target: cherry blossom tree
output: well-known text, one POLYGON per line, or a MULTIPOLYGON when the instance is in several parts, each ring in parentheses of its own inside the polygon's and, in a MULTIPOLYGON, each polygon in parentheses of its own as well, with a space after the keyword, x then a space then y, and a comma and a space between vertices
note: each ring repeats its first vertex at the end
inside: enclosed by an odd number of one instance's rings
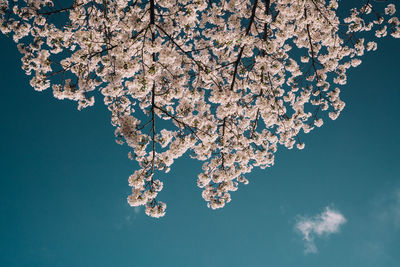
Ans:
POLYGON ((245 176, 254 166, 265 168, 273 165, 278 146, 304 148, 300 135, 323 125, 327 113, 330 119, 336 119, 346 104, 340 99, 340 87, 346 83, 348 69, 358 66, 365 52, 377 49, 376 39, 387 36, 400 37, 400 21, 395 15, 395 6, 378 3, 368 0, 347 12, 348 17, 339 17, 337 0, 249 0, 245 1, 211 0, 206 1, 192 0, 75 0, 68 5, 50 0, 0 0, 0 29, 2 33, 12 37, 22 55, 22 68, 31 78, 30 83, 36 91, 52 90, 55 98, 76 100, 80 109, 93 105, 100 92, 110 112, 117 142, 131 147, 129 158, 137 161, 140 167, 128 179, 133 192, 127 199, 131 206, 145 205, 148 216, 160 217, 165 214, 166 204, 156 199, 164 184, 159 178, 160 172, 168 172, 175 159, 188 152, 192 158, 205 162, 196 183, 203 190, 202 195, 211 209, 221 208, 231 200, 230 192, 237 190, 240 183, 249 183, 245 176))

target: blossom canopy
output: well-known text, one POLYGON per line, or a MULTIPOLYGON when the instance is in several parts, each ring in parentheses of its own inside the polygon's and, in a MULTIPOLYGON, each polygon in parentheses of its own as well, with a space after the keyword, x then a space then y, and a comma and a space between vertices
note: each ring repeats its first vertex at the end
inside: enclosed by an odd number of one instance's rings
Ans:
POLYGON ((164 183, 156 177, 159 171, 168 172, 174 161, 188 151, 192 158, 205 162, 196 184, 203 190, 202 195, 211 209, 218 209, 231 201, 231 191, 236 191, 240 183, 249 183, 244 175, 256 167, 265 168, 274 164, 274 155, 279 145, 289 148, 305 148, 300 135, 323 125, 326 116, 335 120, 346 105, 340 98, 340 86, 346 84, 348 70, 361 64, 361 59, 365 52, 377 50, 377 39, 387 36, 400 37, 400 24, 394 4, 384 5, 368 1, 350 10, 348 17, 339 17, 337 0, 250 0, 246 1, 152 0, 77 0, 64 7, 50 0, 27 0, 5 1, 0 2, 0 29, 3 34, 11 35, 22 55, 22 68, 31 78, 30 82, 35 91, 52 90, 55 98, 78 101, 78 110, 93 105, 100 92, 105 104, 111 113, 111 124, 116 127, 115 134, 118 143, 125 143, 132 148, 128 156, 141 166, 128 178, 133 193, 127 199, 131 206, 146 205, 146 214, 153 217, 165 216, 166 204, 156 199, 164 183))

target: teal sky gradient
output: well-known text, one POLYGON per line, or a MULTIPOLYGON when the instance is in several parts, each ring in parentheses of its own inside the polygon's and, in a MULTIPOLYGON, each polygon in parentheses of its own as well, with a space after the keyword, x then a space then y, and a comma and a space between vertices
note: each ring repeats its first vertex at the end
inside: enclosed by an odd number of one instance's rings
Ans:
POLYGON ((125 200, 131 190, 126 179, 138 166, 127 158, 128 147, 115 144, 109 113, 99 97, 95 106, 82 111, 76 111, 76 102, 54 100, 50 91, 36 92, 30 87, 28 78, 21 69, 20 56, 13 41, 2 35, 0 41, 2 60, 0 67, 1 89, 0 122, 1 126, 0 159, 0 266, 8 267, 27 266, 53 267, 150 266, 230 266, 359 267, 400 267, 400 82, 400 41, 388 38, 381 41, 377 51, 366 55, 361 66, 350 71, 347 85, 342 87, 342 98, 346 103, 345 110, 336 121, 326 121, 323 127, 305 136, 306 147, 303 151, 279 149, 274 166, 265 170, 257 169, 247 176, 250 183, 232 194, 232 201, 223 209, 214 211, 207 208, 196 185, 196 177, 202 165, 186 156, 175 163, 169 174, 159 173, 165 187, 159 198, 167 203, 167 215, 160 219, 149 218, 141 211, 130 207, 125 200), (314 240, 319 251, 315 254, 305 254, 303 238, 294 229, 299 216, 314 216, 328 206, 340 211, 347 220, 338 233, 314 240))

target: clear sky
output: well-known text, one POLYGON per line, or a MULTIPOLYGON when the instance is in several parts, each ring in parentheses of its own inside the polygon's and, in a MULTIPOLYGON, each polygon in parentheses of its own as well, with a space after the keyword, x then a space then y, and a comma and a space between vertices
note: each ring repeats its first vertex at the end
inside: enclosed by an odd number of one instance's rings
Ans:
POLYGON ((76 111, 76 103, 54 99, 50 91, 40 93, 33 90, 20 65, 20 56, 13 41, 0 35, 1 60, 0 121, 1 125, 0 158, 0 266, 86 267, 117 266, 223 266, 366 267, 400 267, 400 82, 400 40, 387 39, 380 43, 378 51, 368 54, 361 66, 350 71, 348 83, 342 90, 346 107, 337 121, 327 121, 323 127, 305 136, 306 147, 303 151, 282 149, 277 153, 274 167, 264 170, 256 170, 247 176, 250 183, 232 194, 232 201, 223 209, 214 211, 207 208, 196 185, 196 177, 201 168, 201 164, 186 157, 177 161, 168 175, 161 174, 165 187, 159 199, 167 203, 167 215, 160 219, 149 218, 140 210, 129 207, 126 200, 130 190, 127 179, 137 166, 127 158, 128 147, 115 144, 108 113, 100 98, 94 107, 81 111, 76 111), (312 241, 306 242, 295 226, 308 221, 315 227, 327 225, 332 221, 323 221, 317 216, 327 209, 346 219, 329 232, 310 232, 312 241), (304 250, 313 242, 316 250, 310 253, 304 250))

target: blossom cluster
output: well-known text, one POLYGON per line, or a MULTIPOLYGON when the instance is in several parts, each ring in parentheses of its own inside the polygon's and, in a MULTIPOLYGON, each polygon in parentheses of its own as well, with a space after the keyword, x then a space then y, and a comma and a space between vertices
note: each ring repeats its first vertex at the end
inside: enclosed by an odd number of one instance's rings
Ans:
POLYGON ((78 110, 95 104, 95 97, 101 94, 111 114, 111 123, 116 127, 115 134, 118 143, 125 143, 132 148, 128 156, 139 164, 139 168, 128 179, 133 192, 127 199, 131 206, 145 205, 148 216, 160 217, 165 214, 166 204, 156 199, 164 183, 156 177, 160 171, 168 172, 176 159, 189 152, 191 157, 204 162, 202 170, 197 179, 197 184, 202 190, 202 196, 212 209, 220 208, 231 201, 231 192, 236 191, 240 183, 247 184, 245 176, 254 167, 266 168, 274 164, 274 155, 279 146, 305 148, 299 136, 323 125, 326 117, 335 120, 346 105, 340 98, 340 87, 346 84, 348 70, 361 64, 361 58, 366 52, 377 50, 377 39, 387 36, 400 38, 400 24, 394 4, 383 6, 368 1, 350 10, 348 17, 340 17, 337 10, 339 2, 335 0, 249 0, 245 1, 153 0, 76 0, 66 7, 53 0, 0 0, 0 29, 3 34, 11 35, 22 55, 22 68, 31 78, 30 82, 34 89, 40 91, 50 89, 56 98, 78 101, 78 110))

